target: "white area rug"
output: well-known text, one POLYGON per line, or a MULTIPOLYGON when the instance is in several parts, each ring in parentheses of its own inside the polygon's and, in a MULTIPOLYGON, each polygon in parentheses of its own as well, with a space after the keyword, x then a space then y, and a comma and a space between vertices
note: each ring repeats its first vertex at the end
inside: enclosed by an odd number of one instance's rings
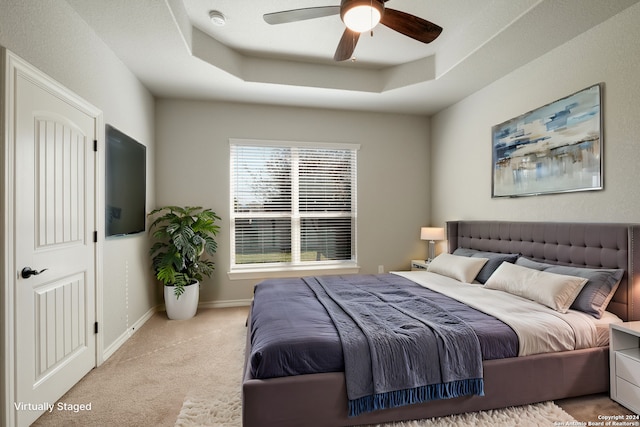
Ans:
MULTIPOLYGON (((532 405, 471 413, 431 419, 378 425, 377 427, 466 427, 470 426, 491 427, 508 427, 517 426, 528 427, 570 425, 576 420, 551 401, 532 405)), ((183 406, 176 423, 176 427, 194 427, 198 426, 235 427, 241 426, 241 401, 239 392, 225 395, 202 397, 192 397, 185 399, 183 406)))
POLYGON ((183 403, 182 408, 175 425, 177 427, 216 426, 238 427, 242 425, 241 416, 241 403, 240 392, 228 394, 224 396, 194 397, 187 397, 183 403))

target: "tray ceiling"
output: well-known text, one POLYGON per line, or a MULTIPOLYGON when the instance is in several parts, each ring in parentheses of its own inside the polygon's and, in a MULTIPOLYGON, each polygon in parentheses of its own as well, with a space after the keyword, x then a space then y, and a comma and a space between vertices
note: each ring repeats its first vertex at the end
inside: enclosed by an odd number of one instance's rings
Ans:
POLYGON ((331 59, 345 26, 337 15, 281 25, 269 25, 261 18, 264 13, 307 7, 337 5, 340 0, 164 0, 110 0, 66 0, 155 96, 418 114, 432 114, 452 104, 613 16, 640 0, 570 0, 560 2, 553 0, 389 0, 385 6, 422 17, 445 28, 440 37, 430 44, 423 44, 380 25, 374 29, 373 37, 363 33, 354 53, 354 60, 337 63, 331 59), (214 26, 208 17, 211 10, 218 10, 227 18, 224 26, 214 26))

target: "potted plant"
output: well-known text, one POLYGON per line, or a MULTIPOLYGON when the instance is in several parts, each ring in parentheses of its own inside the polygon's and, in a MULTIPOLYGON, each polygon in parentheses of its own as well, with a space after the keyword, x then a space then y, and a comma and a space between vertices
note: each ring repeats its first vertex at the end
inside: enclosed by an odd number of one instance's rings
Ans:
POLYGON ((215 222, 221 219, 210 209, 204 209, 200 207, 189 207, 167 206, 153 210, 148 216, 154 219, 148 231, 152 234, 154 242, 149 252, 152 258, 152 268, 156 277, 164 286, 164 295, 167 314, 170 319, 179 320, 191 318, 195 315, 197 309, 199 294, 199 284, 204 276, 210 277, 214 269, 214 262, 205 257, 215 254, 218 245, 214 239, 220 228, 215 222))

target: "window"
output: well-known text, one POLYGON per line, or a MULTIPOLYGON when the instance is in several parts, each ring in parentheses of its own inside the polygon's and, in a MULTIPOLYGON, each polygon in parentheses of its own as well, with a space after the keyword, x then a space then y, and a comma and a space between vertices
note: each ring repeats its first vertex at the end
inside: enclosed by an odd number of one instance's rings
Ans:
POLYGON ((239 140, 231 140, 231 266, 232 270, 253 269, 263 269, 330 268, 338 266, 355 266, 356 258, 355 244, 356 238, 356 159, 357 145, 317 144, 239 140))

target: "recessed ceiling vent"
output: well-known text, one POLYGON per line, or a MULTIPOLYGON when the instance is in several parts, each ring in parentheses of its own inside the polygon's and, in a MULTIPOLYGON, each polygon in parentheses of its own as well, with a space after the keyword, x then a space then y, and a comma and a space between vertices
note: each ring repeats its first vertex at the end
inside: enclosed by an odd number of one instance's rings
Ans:
POLYGON ((217 26, 224 26, 226 23, 226 19, 224 15, 219 11, 213 10, 214 11, 210 11, 209 16, 212 23, 217 26))

